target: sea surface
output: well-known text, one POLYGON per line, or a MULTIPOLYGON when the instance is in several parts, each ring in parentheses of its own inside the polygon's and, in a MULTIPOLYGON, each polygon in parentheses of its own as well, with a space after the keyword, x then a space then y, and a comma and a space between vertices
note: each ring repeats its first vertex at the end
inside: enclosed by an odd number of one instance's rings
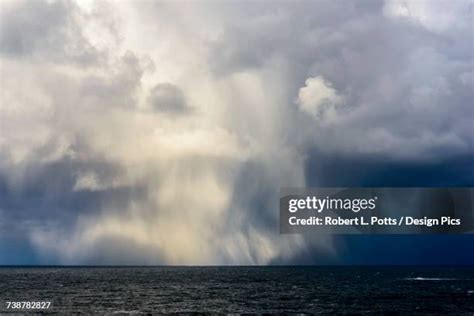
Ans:
POLYGON ((260 313, 365 314, 395 313, 406 314, 458 314, 474 315, 474 267, 254 267, 18 267, 0 267, 0 312, 26 312, 26 309, 18 310, 7 309, 7 302, 28 301, 51 301, 51 307, 42 312, 99 314, 194 313, 260 313))

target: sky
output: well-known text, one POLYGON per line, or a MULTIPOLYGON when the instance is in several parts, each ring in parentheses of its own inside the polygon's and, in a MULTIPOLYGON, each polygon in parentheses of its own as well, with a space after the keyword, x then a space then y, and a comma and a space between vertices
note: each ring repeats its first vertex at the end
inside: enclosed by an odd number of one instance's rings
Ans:
POLYGON ((473 1, 458 0, 376 1, 256 1, 41 1, 3 0, 0 5, 0 264, 47 264, 230 265, 303 264, 474 264, 474 235, 377 236, 279 235, 278 199, 280 187, 331 186, 474 186, 474 76, 473 1))

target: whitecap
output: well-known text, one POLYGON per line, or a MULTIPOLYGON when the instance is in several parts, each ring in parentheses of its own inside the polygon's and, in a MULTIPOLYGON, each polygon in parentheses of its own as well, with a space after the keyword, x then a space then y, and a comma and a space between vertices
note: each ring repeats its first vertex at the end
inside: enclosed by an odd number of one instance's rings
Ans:
POLYGON ((456 280, 458 279, 452 278, 441 278, 419 277, 416 277, 412 278, 405 278, 405 280, 420 281, 449 281, 456 280))

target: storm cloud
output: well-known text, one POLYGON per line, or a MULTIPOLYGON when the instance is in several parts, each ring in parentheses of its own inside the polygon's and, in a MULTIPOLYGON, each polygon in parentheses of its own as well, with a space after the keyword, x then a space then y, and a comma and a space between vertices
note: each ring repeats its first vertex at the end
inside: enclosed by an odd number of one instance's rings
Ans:
MULTIPOLYGON (((283 236, 278 232, 278 196, 280 187, 326 184, 354 162, 366 165, 369 156, 377 167, 385 160, 396 166, 437 165, 452 161, 470 161, 474 154, 472 1, 394 1, 198 2, 124 1, 114 3, 85 1, 5 1, 0 4, 0 81, 0 237, 27 241, 44 261, 75 264, 90 263, 129 264, 246 264, 289 263, 307 256, 320 257, 320 263, 338 255, 337 243, 328 237, 283 236)), ((474 176, 470 163, 460 173, 470 181, 474 176)))

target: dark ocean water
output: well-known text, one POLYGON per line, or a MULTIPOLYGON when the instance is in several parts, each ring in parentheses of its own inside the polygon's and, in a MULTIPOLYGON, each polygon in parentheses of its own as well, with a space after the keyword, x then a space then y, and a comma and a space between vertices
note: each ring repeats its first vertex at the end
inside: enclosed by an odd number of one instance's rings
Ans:
POLYGON ((5 267, 0 269, 0 311, 7 312, 6 301, 51 301, 49 312, 114 314, 119 313, 173 313, 186 312, 251 313, 313 313, 324 314, 345 313, 352 314, 356 313, 447 314, 474 315, 474 267, 452 267, 446 268, 418 267, 125 267, 23 268, 5 267))

